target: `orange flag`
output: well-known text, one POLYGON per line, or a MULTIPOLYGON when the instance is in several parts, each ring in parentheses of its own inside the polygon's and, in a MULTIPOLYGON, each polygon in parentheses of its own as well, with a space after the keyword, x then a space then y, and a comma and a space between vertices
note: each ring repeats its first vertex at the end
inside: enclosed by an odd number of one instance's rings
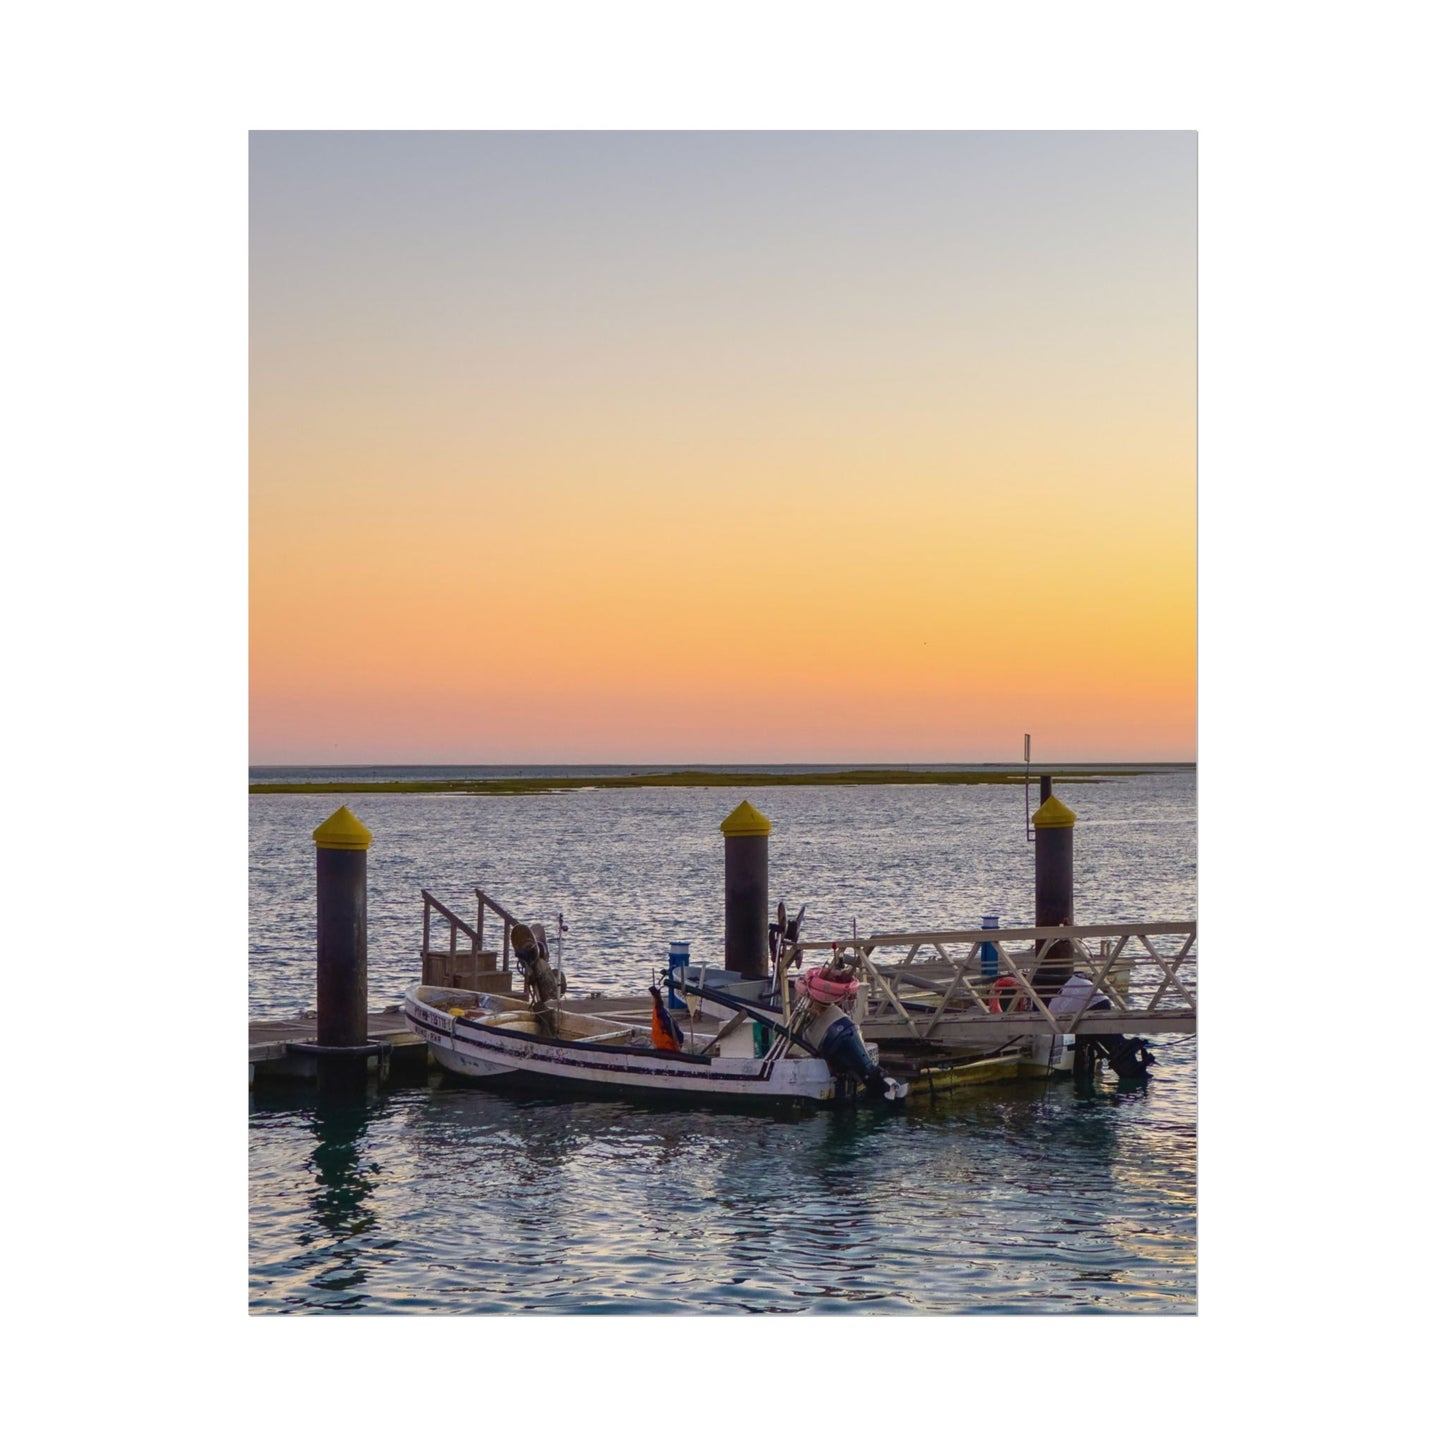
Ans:
POLYGON ((681 1029, 663 1003, 661 993, 655 985, 648 989, 653 999, 653 1008, 651 1026, 651 1034, 653 1045, 656 1049, 676 1051, 681 1049, 684 1039, 681 1029))

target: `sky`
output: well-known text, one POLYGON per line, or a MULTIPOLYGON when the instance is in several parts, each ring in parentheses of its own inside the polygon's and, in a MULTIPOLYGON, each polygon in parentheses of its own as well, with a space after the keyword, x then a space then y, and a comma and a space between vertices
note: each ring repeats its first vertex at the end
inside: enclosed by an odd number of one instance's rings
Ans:
POLYGON ((1017 759, 1029 731, 1036 761, 1191 760, 1196 740, 1196 137, 1186 132, 1080 132, 253 132, 250 162, 250 747, 252 763, 959 762, 1017 759))

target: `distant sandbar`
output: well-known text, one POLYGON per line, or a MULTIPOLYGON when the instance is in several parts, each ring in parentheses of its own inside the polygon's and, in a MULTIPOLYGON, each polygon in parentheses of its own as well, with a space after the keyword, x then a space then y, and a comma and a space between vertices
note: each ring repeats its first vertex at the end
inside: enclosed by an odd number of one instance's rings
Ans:
MULTIPOLYGON (((1021 785, 1025 780, 1025 771, 928 771, 873 769, 858 769, 833 772, 772 773, 684 771, 642 772, 622 776, 423 779, 376 781, 309 781, 252 783, 248 789, 251 794, 430 793, 500 795, 550 793, 568 790, 652 787, 720 787, 750 789, 779 786, 978 785, 988 784, 1021 785)), ((1097 769, 1084 772, 1059 769, 1050 772, 1055 782, 1094 783, 1108 778, 1140 776, 1140 769, 1097 769)), ((1037 783, 1038 771, 1028 775, 1037 783)))

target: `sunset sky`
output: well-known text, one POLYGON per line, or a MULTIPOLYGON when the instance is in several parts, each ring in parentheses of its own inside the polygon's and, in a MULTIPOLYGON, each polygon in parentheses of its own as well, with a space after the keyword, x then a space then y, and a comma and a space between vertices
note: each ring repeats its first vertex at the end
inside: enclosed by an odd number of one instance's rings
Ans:
POLYGON ((251 757, 253 762, 990 761, 1018 757, 1025 730, 1042 760, 1191 759, 1195 756, 1195 136, 1191 133, 267 133, 251 137, 251 757))

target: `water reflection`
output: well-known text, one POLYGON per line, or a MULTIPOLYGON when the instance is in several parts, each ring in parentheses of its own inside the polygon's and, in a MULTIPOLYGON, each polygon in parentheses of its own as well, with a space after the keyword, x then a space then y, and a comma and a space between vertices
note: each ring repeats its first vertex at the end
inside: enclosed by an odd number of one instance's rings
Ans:
POLYGON ((330 1244, 320 1243, 318 1265, 311 1283, 317 1288, 347 1295, 352 1302, 360 1303, 367 1280, 367 1242, 362 1238, 376 1228, 376 1215, 368 1202, 375 1189, 380 1166, 366 1159, 363 1146, 376 1105, 328 1103, 317 1106, 308 1125, 313 1142, 309 1166, 314 1185, 311 1195, 311 1211, 319 1232, 302 1243, 330 1240, 330 1244))
POLYGON ((337 1104, 317 1108, 310 1125, 315 1144, 312 1153, 312 1172, 320 1186, 313 1197, 314 1216, 324 1229, 342 1239, 362 1232, 374 1226, 374 1215, 365 1202, 374 1190, 375 1165, 363 1166, 361 1145, 366 1133, 371 1111, 363 1105, 337 1104))
POLYGON ((295 1111, 257 1119, 253 1127, 253 1300, 270 1309, 490 1312, 747 1312, 1190 1309, 1193 1301, 1192 1128, 1176 1083, 1144 1090, 1007 1087, 963 1093, 917 1109, 808 1111, 782 1117, 735 1115, 606 1102, 530 1103, 477 1090, 410 1090, 381 1107, 295 1111), (305 1177, 305 1191, 287 1191, 284 1180, 305 1177))

